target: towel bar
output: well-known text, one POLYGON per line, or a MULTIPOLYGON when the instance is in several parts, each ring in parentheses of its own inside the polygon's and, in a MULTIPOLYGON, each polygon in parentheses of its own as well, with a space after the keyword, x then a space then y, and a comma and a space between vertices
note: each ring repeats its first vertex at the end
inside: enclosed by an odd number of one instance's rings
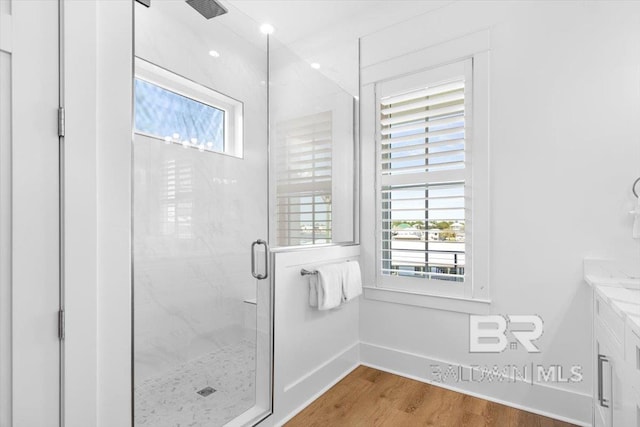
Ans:
MULTIPOLYGON (((315 270, 309 270, 302 268, 300 272, 301 276, 313 275, 317 275, 319 273, 315 270)), ((349 262, 352 260, 347 260, 344 262, 349 262)))

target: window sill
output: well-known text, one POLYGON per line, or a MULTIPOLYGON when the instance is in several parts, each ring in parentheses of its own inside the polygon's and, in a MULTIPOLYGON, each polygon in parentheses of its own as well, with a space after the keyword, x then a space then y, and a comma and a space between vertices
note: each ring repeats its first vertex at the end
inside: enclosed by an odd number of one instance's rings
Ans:
POLYGON ((488 314, 491 302, 490 300, 478 299, 462 298, 428 294, 396 289, 384 288, 372 286, 364 286, 364 299, 422 307, 441 310, 472 314, 488 314))

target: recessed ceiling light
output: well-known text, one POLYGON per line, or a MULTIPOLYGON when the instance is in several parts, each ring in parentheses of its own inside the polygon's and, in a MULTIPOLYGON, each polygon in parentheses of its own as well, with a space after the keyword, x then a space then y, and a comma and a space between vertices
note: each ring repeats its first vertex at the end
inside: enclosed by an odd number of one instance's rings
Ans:
POLYGON ((263 34, 268 35, 273 34, 275 30, 273 26, 272 25, 268 23, 265 23, 260 26, 260 30, 263 34))
POLYGON ((315 70, 320 69, 320 64, 315 62, 310 64, 311 68, 315 69, 317 69, 315 70))
POLYGON ((210 50, 209 53, 209 55, 215 58, 216 58, 220 57, 220 53, 218 51, 214 50, 210 50))

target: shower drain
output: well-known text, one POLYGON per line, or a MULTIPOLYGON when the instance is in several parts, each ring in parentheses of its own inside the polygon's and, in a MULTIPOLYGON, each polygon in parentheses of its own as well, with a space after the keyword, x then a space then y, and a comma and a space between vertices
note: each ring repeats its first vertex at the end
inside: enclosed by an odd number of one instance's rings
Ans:
POLYGON ((216 392, 216 389, 208 386, 196 392, 199 394, 204 397, 206 397, 216 392))

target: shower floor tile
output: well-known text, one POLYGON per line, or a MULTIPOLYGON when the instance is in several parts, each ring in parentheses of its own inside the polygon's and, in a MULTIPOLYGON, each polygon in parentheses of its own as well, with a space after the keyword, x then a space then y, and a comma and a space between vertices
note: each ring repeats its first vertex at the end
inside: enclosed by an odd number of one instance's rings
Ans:
POLYGON ((134 388, 135 410, 134 414, 135 426, 156 427, 200 427, 221 426, 250 408, 255 404, 255 343, 249 340, 242 341, 188 362, 160 376, 149 378, 134 388), (207 390, 205 397, 197 393, 209 387, 215 391, 207 390))

